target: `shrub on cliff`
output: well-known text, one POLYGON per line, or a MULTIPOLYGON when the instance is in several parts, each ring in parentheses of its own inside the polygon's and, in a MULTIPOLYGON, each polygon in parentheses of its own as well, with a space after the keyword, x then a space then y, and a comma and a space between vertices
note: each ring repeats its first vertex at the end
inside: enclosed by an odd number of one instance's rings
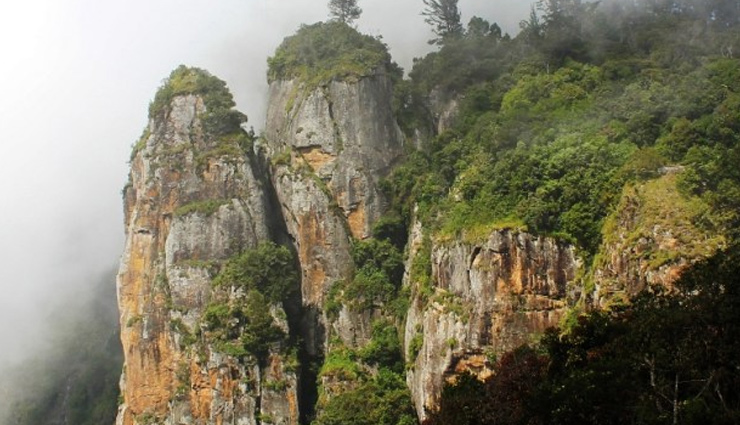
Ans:
POLYGON ((233 109, 235 102, 224 81, 214 76, 202 69, 181 65, 172 72, 159 89, 149 107, 149 117, 153 118, 158 116, 171 102, 176 96, 187 95, 198 95, 202 97, 206 107, 207 112, 203 119, 206 132, 213 136, 220 136, 240 131, 240 125, 248 120, 245 115, 233 109))
POLYGON ((253 249, 248 250, 226 262, 218 276, 214 280, 214 286, 229 285, 247 290, 256 290, 265 295, 270 303, 276 303, 283 302, 298 290, 299 276, 295 266, 295 260, 293 254, 285 247, 269 242, 263 242, 253 249))
POLYGON ((331 21, 302 26, 295 35, 287 37, 268 60, 268 81, 296 79, 310 87, 315 87, 333 80, 356 80, 373 74, 379 68, 394 69, 386 45, 377 38, 362 34, 345 23, 338 21, 331 21))

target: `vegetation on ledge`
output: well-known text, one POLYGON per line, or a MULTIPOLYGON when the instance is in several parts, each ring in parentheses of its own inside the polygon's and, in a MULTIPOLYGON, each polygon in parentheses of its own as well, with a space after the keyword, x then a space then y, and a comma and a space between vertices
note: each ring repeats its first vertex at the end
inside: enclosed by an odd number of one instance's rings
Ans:
MULTIPOLYGON (((162 114, 170 108, 171 103, 176 96, 193 95, 200 96, 204 102, 206 111, 200 116, 206 136, 223 144, 229 144, 237 140, 238 145, 243 149, 251 145, 254 138, 253 132, 245 132, 241 127, 247 120, 246 115, 234 109, 235 103, 231 94, 224 81, 212 75, 208 71, 198 68, 180 65, 163 82, 149 106, 149 119, 165 119, 162 114)), ((149 137, 151 129, 147 127, 142 135, 132 148, 131 161, 137 153, 144 148, 149 137)))
POLYGON ((302 26, 295 35, 287 37, 268 60, 268 81, 296 79, 311 89, 332 81, 355 81, 367 76, 374 75, 379 69, 386 70, 399 74, 400 70, 392 63, 386 45, 378 39, 371 36, 362 34, 344 22, 338 21, 331 21, 302 26))
POLYGON ((187 95, 201 95, 208 110, 229 110, 235 106, 233 98, 224 81, 212 75, 208 71, 198 68, 181 65, 173 71, 160 87, 149 107, 149 118, 156 118, 164 108, 168 107, 170 103, 176 96, 187 95))
POLYGON ((265 242, 226 261, 213 281, 214 288, 225 287, 226 291, 221 291, 217 293, 203 315, 202 324, 207 339, 214 341, 216 348, 225 353, 238 358, 253 356, 263 362, 272 346, 278 345, 283 351, 288 349, 289 336, 276 322, 271 308, 285 303, 298 289, 299 279, 294 257, 291 251, 286 248, 270 242, 265 242))

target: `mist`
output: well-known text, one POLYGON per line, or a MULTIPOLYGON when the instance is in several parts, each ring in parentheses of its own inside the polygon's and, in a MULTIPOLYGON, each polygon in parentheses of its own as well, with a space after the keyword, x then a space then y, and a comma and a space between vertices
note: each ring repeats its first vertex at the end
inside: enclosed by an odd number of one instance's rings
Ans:
MULTIPOLYGON (((0 49, 3 65, 0 69, 0 131, 0 192, 2 199, 0 226, 0 337, 0 371, 17 366, 20 361, 54 348, 48 325, 58 311, 82 309, 96 293, 94 285, 113 285, 112 281, 98 278, 116 266, 123 247, 123 221, 120 191, 127 178, 127 161, 132 143, 138 138, 147 120, 147 106, 164 77, 180 63, 204 68, 227 82, 235 97, 238 108, 249 116, 249 124, 260 130, 266 109, 266 60, 285 36, 292 34, 300 25, 328 19, 325 0, 158 0, 152 1, 30 0, 4 3, 0 14, 0 49)), ((357 25, 362 32, 383 37, 396 61, 408 71, 414 59, 433 49, 426 41, 433 37, 421 14, 422 0, 359 0, 364 12, 357 25)), ((529 11, 531 2, 515 0, 461 0, 459 4, 465 23, 475 14, 499 25, 513 36, 529 11)))

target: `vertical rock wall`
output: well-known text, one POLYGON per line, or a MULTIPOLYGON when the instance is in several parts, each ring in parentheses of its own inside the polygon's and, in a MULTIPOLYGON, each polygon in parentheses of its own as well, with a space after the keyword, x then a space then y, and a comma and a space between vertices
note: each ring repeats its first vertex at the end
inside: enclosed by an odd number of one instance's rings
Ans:
MULTIPOLYGON (((118 425, 169 424, 218 424, 297 423, 302 414, 299 375, 303 366, 287 359, 281 347, 271 347, 267 362, 249 362, 219 351, 201 330, 205 311, 213 298, 238 300, 245 294, 212 287, 215 271, 229 258, 266 240, 284 240, 283 228, 294 244, 301 267, 301 310, 288 313, 301 315, 301 330, 290 330, 281 306, 272 306, 273 320, 288 332, 300 333, 309 356, 320 357, 325 349, 324 295, 332 283, 352 277, 351 240, 369 237, 372 224, 386 208, 377 184, 403 152, 402 137, 391 113, 391 78, 380 74, 354 82, 336 82, 307 93, 293 81, 272 83, 266 134, 268 143, 258 148, 259 153, 245 152, 236 140, 224 139, 211 140, 204 128, 204 116, 208 113, 203 99, 196 95, 177 95, 150 123, 144 139, 132 159, 130 182, 124 192, 127 240, 117 282, 126 365, 121 381, 124 399, 117 420, 118 425)), ((360 319, 352 317, 339 327, 350 327, 360 319)), ((316 384, 306 381, 304 390, 316 384)), ((369 333, 369 324, 360 331, 369 333)))
POLYGON ((201 337, 199 321, 213 294, 211 268, 237 253, 272 237, 272 215, 265 186, 270 183, 254 173, 251 156, 243 152, 235 140, 214 140, 205 135, 202 118, 206 111, 203 99, 195 95, 175 96, 165 109, 151 120, 142 143, 131 162, 130 182, 124 191, 126 243, 118 277, 118 293, 125 363, 121 384, 124 403, 120 406, 117 424, 256 424, 260 415, 269 415, 278 423, 297 423, 297 381, 294 373, 286 371, 280 356, 272 355, 266 369, 246 364, 217 350, 201 337), (278 379, 283 383, 278 400, 264 382, 278 379))
MULTIPOLYGON (((485 242, 475 243, 456 241, 433 244, 430 253, 417 249, 419 255, 431 255, 431 285, 426 288, 412 282, 412 302, 405 328, 405 350, 412 367, 408 372, 407 379, 418 414, 422 420, 435 408, 446 380, 458 373, 471 372, 482 378, 492 374, 490 358, 528 342, 549 327, 557 325, 568 309, 568 283, 572 282, 580 265, 572 246, 551 239, 513 231, 494 231, 485 242)), ((416 232, 411 242, 412 247, 419 245, 420 232, 416 232)))
MULTIPOLYGON (((294 242, 302 268, 302 293, 304 305, 318 313, 323 309, 324 295, 334 282, 350 279, 352 270, 351 238, 363 239, 371 235, 371 226, 387 208, 377 185, 403 153, 403 138, 393 116, 391 107, 392 87, 390 77, 379 70, 376 75, 351 82, 333 81, 324 86, 309 90, 297 80, 271 82, 265 135, 267 153, 272 164, 272 179, 288 230, 294 242)), ((325 321, 316 316, 317 323, 311 326, 314 341, 308 341, 312 354, 323 352, 325 321)))

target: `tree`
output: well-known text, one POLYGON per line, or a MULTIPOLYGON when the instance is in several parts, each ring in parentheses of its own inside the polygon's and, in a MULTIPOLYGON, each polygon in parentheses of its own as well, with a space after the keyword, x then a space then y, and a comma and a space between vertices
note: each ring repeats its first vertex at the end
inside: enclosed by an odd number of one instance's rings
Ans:
POLYGON ((463 31, 460 13, 458 6, 458 0, 423 0, 425 7, 421 14, 425 17, 425 21, 433 27, 433 32, 438 38, 430 40, 430 44, 443 44, 448 38, 462 35, 463 31))
POLYGON ((357 0, 329 0, 329 10, 332 18, 344 23, 350 23, 360 17, 362 10, 357 4, 357 0))

